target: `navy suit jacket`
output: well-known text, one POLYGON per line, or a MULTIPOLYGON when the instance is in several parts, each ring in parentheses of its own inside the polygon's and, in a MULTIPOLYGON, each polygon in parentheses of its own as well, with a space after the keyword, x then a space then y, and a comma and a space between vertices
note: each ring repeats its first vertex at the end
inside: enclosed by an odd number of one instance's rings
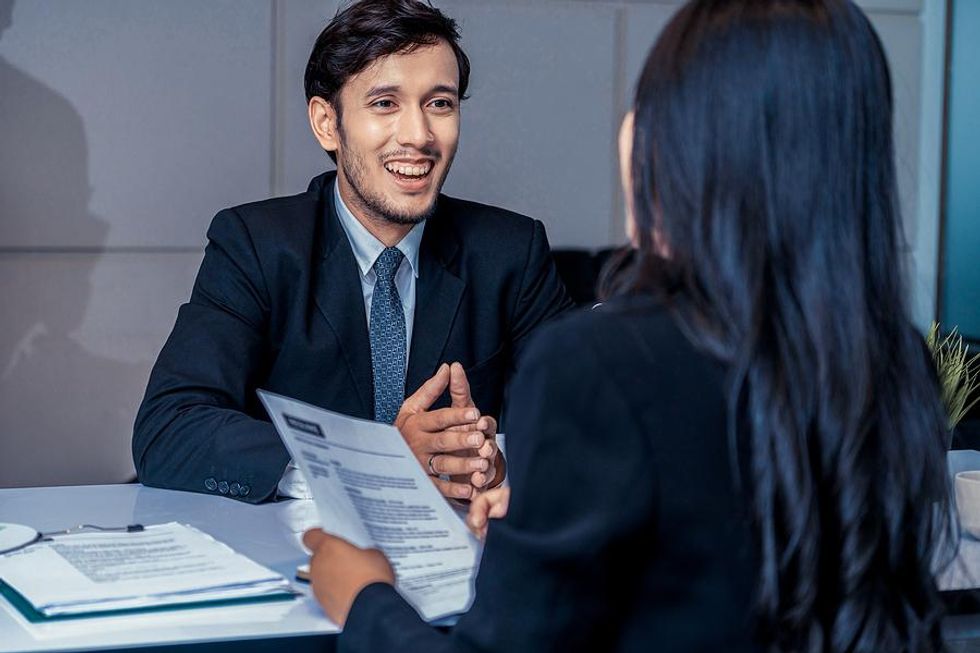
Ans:
MULTIPOLYGON (((134 426, 133 457, 140 481, 149 486, 226 494, 251 503, 272 498, 289 458, 256 395, 258 387, 342 413, 368 419, 373 417, 373 380, 367 322, 357 264, 335 211, 332 188, 335 172, 316 177, 304 194, 238 206, 218 213, 208 231, 209 243, 189 301, 179 309, 176 324, 154 367, 134 426)), ((414 325, 406 379, 406 395, 411 394, 445 362, 460 361, 466 369, 475 402, 484 414, 500 416, 504 386, 530 333, 543 322, 572 306, 555 270, 542 223, 515 213, 440 195, 435 216, 428 220, 420 247, 414 325)), ((449 405, 446 394, 435 406, 449 405)))

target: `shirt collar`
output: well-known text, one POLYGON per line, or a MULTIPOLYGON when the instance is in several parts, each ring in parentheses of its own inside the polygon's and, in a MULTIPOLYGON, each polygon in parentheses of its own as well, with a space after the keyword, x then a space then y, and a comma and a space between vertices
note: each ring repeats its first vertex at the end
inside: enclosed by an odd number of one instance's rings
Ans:
MULTIPOLYGON (((362 275, 366 277, 373 270, 373 266, 378 257, 385 248, 384 244, 368 231, 360 221, 355 218, 344 202, 339 192, 339 184, 334 182, 334 196, 338 217, 351 245, 356 260, 362 275)), ((419 273, 418 263, 420 246, 426 221, 422 221, 411 229, 396 246, 401 251, 411 268, 413 275, 418 279, 419 273)))

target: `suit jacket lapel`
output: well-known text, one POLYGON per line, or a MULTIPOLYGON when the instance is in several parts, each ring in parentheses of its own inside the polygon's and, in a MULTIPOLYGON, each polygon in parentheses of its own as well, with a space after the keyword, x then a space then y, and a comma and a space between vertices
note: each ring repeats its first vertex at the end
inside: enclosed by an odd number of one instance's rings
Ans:
POLYGON ((320 190, 322 223, 322 257, 317 274, 315 292, 317 306, 336 334, 344 360, 352 376, 355 388, 366 415, 373 415, 373 381, 370 346, 367 328, 367 321, 357 265, 349 242, 339 223, 335 208, 331 180, 327 179, 320 190))
POLYGON ((454 273, 451 266, 458 249, 458 243, 445 215, 438 212, 427 224, 419 251, 419 276, 417 280, 414 325, 406 381, 406 396, 411 395, 433 374, 442 362, 441 358, 453 326, 465 285, 464 280, 454 273))

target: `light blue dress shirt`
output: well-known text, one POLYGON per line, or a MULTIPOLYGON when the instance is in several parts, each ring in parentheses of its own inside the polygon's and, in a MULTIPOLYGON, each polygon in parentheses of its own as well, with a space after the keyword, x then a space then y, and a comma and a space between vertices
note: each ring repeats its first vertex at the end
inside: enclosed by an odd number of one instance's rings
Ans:
MULTIPOLYGON (((385 248, 384 244, 376 238, 357 220, 343 201, 336 183, 334 187, 335 204, 341 225, 349 241, 360 272, 360 279, 365 308, 365 315, 369 327, 371 302, 377 277, 373 269, 374 263, 385 248)), ((395 276, 395 284, 402 303, 406 324, 407 353, 406 366, 410 357, 416 297, 416 281, 418 277, 418 262, 420 245, 425 225, 424 221, 413 227, 396 246, 404 256, 395 276)))
MULTIPOLYGON (((335 181, 333 190, 335 204, 340 223, 350 243, 358 268, 367 322, 365 327, 369 327, 371 303, 377 276, 373 269, 374 263, 385 248, 384 244, 369 232, 354 216, 341 197, 335 181)), ((416 299, 416 282, 418 274, 419 249, 425 226, 424 220, 413 227, 396 246, 404 256, 395 276, 395 283, 403 308, 406 324, 406 368, 410 357, 416 299)), ((308 486, 299 469, 290 461, 278 485, 279 495, 295 498, 312 498, 308 486)))

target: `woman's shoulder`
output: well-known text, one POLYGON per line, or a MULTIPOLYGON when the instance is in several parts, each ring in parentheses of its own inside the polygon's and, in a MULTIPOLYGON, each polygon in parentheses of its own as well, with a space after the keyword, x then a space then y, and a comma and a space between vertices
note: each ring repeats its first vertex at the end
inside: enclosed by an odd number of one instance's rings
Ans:
POLYGON ((655 299, 646 297, 621 297, 594 306, 590 309, 580 309, 566 314, 542 327, 535 335, 529 348, 528 357, 556 359, 571 364, 583 364, 592 357, 606 364, 611 360, 636 363, 652 358, 656 358, 662 353, 684 351, 699 356, 669 310, 655 299))
POLYGON ((639 419, 652 419, 662 426, 667 415, 689 420, 685 412, 689 407, 705 413, 701 417, 714 419, 724 412, 726 366, 698 346, 689 337, 672 310, 650 298, 624 298, 608 302, 591 310, 574 312, 549 324, 537 332, 522 360, 518 360, 518 378, 514 381, 521 391, 534 395, 546 389, 555 396, 566 397, 614 396, 615 402, 639 419))

